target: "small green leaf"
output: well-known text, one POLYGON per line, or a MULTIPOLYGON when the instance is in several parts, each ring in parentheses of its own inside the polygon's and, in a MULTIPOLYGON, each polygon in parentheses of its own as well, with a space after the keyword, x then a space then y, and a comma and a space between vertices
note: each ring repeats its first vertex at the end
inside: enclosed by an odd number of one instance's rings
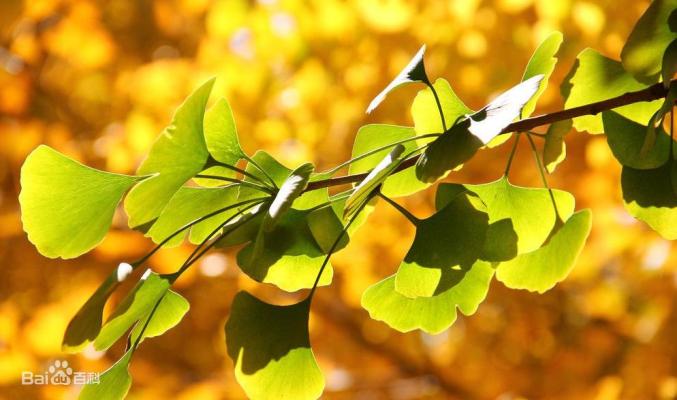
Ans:
MULTIPOLYGON (((463 185, 470 191, 477 194, 486 205, 490 223, 508 219, 512 222, 512 226, 518 237, 518 254, 529 252, 537 249, 543 244, 555 225, 557 218, 548 189, 540 188, 529 188, 512 185, 505 176, 498 180, 490 183, 478 185, 463 185)), ((553 189, 552 194, 555 199, 560 218, 566 220, 573 212, 575 201, 571 193, 553 189)))
POLYGON ((155 311, 151 308, 150 312, 137 323, 132 330, 130 336, 130 341, 133 345, 137 340, 143 330, 143 339, 147 338, 160 336, 170 329, 177 325, 188 311, 190 307, 189 302, 183 297, 177 293, 168 289, 161 299, 155 311))
POLYGON ((115 309, 102 328, 94 343, 95 350, 106 350, 128 331, 135 323, 150 313, 155 306, 156 302, 162 298, 165 294, 170 285, 168 280, 148 270, 137 284, 115 309))
POLYGON ((473 315, 480 304, 486 297, 494 270, 488 262, 477 261, 466 271, 452 270, 450 279, 454 284, 441 293, 428 297, 409 298, 395 290, 395 276, 391 276, 368 288, 364 293, 361 301, 362 305, 369 313, 371 318, 377 320, 385 322, 391 327, 401 332, 408 332, 418 328, 430 334, 436 334, 445 330, 455 322, 457 316, 456 307, 465 315, 473 315))
POLYGON ((23 226, 30 240, 44 256, 52 258, 74 258, 96 247, 104 238, 112 222, 115 209, 125 192, 142 178, 104 172, 83 165, 42 144, 30 153, 21 169, 21 192, 19 196, 23 226))
MULTIPOLYGON (((268 232, 260 230, 261 233, 254 242, 249 244, 237 254, 237 261, 242 271, 255 280, 261 282, 273 284, 286 291, 291 292, 312 287, 325 256, 317 245, 307 224, 307 218, 308 212, 291 209, 283 215, 272 231, 268 232), (263 251, 255 252, 257 244, 263 247, 263 251)), ((331 265, 327 265, 320 280, 319 285, 327 285, 331 283, 333 272, 331 265)))
POLYGON ((545 142, 543 150, 543 158, 544 164, 548 172, 550 173, 554 172, 557 167, 566 157, 566 145, 564 138, 570 131, 572 127, 572 120, 567 120, 559 121, 550 125, 546 133, 545 142))
POLYGON ((624 117, 613 111, 604 111, 603 116, 604 128, 609 146, 616 159, 623 165, 637 169, 653 169, 663 165, 668 158, 670 149, 670 138, 663 130, 661 126, 655 134, 654 143, 647 151, 641 152, 644 148, 647 134, 647 127, 634 122, 624 117))
POLYGON ((93 382, 85 385, 79 395, 79 400, 121 400, 125 398, 132 384, 132 378, 128 370, 133 352, 131 348, 113 365, 99 377, 99 382, 93 382))
MULTIPOLYGON (((309 228, 316 242, 324 254, 327 254, 343 230, 344 226, 334 204, 316 209, 308 213, 307 219, 309 228)), ((344 234, 334 250, 337 251, 347 246, 349 239, 349 234, 344 234)))
POLYGON ((496 274, 497 280, 503 282, 507 287, 515 289, 524 289, 541 293, 550 289, 557 283, 565 279, 573 268, 576 260, 582 250, 591 228, 591 211, 586 209, 575 213, 562 225, 555 228, 545 244, 540 248, 531 252, 523 254, 512 260, 498 264, 496 274))
POLYGON ((426 47, 424 44, 411 60, 391 82, 372 100, 367 109, 367 113, 371 113, 385 98, 387 94, 399 86, 409 83, 416 82, 429 82, 425 69, 423 57, 426 47))
POLYGON ((677 0, 654 0, 635 25, 626 42, 621 52, 621 58, 624 68, 631 73, 639 80, 655 81, 655 76, 660 72, 662 57, 669 44, 677 37, 677 33, 671 32, 668 22, 669 16, 677 7, 677 0))
POLYGON ((417 178, 423 182, 432 183, 444 177, 448 172, 461 166, 468 160, 484 145, 481 140, 474 135, 468 130, 469 124, 467 120, 453 126, 450 130, 440 136, 431 143, 428 146, 418 159, 415 170, 417 178))
MULTIPOLYGON (((182 187, 174 195, 150 229, 146 234, 156 243, 160 243, 182 227, 202 217, 235 203, 238 193, 238 186, 230 186, 216 188, 182 187)), ((236 213, 238 209, 231 209, 204 220, 192 226, 190 230, 190 243, 200 244, 219 225, 236 213)), ((170 247, 179 246, 189 230, 186 230, 183 234, 179 234, 167 242, 163 247, 170 247)))
POLYGON ((314 170, 313 164, 306 163, 292 171, 281 186, 278 192, 270 205, 262 223, 262 227, 265 231, 270 232, 282 215, 290 209, 293 203, 302 193, 306 188, 311 175, 314 170))
POLYGON ((671 240, 677 239, 677 162, 669 161, 663 165, 654 169, 639 170, 624 166, 622 172, 621 178, 624 206, 631 215, 644 222, 666 239, 671 240))
MULTIPOLYGON (((417 135, 436 133, 443 133, 444 131, 432 90, 428 86, 426 88, 418 92, 412 104, 411 111, 415 126, 415 131, 417 135)), ((437 92, 445 119, 451 126, 455 125, 458 120, 468 114, 474 111, 467 107, 455 93, 448 82, 441 78, 436 80, 433 86, 437 92)), ((420 140, 418 144, 423 144, 420 140)))
POLYGON ((129 217, 129 227, 138 227, 148 223, 157 218, 175 193, 181 187, 196 174, 203 170, 208 157, 208 153, 203 132, 203 120, 206 104, 215 79, 211 79, 190 95, 176 111, 171 123, 155 142, 148 155, 137 171, 139 175, 154 175, 132 189, 125 200, 125 209, 129 217))
POLYGON ((522 79, 524 81, 540 74, 544 76, 539 85, 537 90, 533 96, 524 106, 522 110, 522 119, 530 116, 534 111, 539 98, 546 89, 548 82, 557 62, 556 55, 563 41, 563 36, 561 32, 555 31, 546 37, 535 51, 528 63, 522 79))
POLYGON ((296 400, 315 399, 321 396, 324 386, 324 378, 314 357, 309 341, 308 324, 310 301, 306 300, 296 304, 285 306, 279 306, 266 303, 245 292, 239 292, 234 298, 229 319, 225 326, 226 343, 229 356, 235 365, 235 377, 249 398, 256 400, 292 399, 296 400))
MULTIPOLYGON (((619 96, 627 92, 644 89, 645 85, 639 82, 629 73, 624 70, 620 62, 605 57, 593 49, 588 48, 582 51, 577 57, 576 63, 570 72, 565 82, 562 86, 562 94, 566 100, 564 105, 567 109, 619 96)), ((646 125, 652 116, 660 106, 660 100, 649 102, 640 102, 631 104, 615 109, 617 113, 629 119, 642 125, 646 125)), ((587 115, 573 119, 573 125, 576 130, 597 134, 604 132, 602 119, 602 115, 587 115)))
POLYGON ((662 79, 663 83, 666 88, 670 86, 671 81, 677 71, 677 39, 674 39, 670 44, 665 51, 662 61, 662 79))
POLYGON ((213 158, 225 164, 235 166, 239 160, 246 157, 240 145, 234 120, 231 108, 226 99, 222 98, 207 111, 204 116, 204 135, 207 148, 213 158))
MULTIPOLYGON (((360 127, 356 135, 351 157, 355 158, 381 147, 413 138, 415 133, 413 128, 392 125, 378 124, 371 124, 360 127)), ((429 184, 422 183, 416 178, 414 168, 408 168, 391 175, 384 182, 382 186, 382 192, 389 197, 407 196, 427 188, 429 184)), ((390 148, 386 148, 381 151, 376 152, 360 160, 354 162, 350 165, 349 174, 354 174, 366 172, 374 168, 382 159, 388 155, 390 148)), ((416 150, 419 142, 412 140, 402 144, 406 153, 416 150)))
POLYGON ((478 210, 474 202, 479 201, 462 193, 432 216, 417 223, 414 242, 400 265, 395 278, 395 290, 408 298, 428 297, 442 293, 456 284, 459 278, 459 273, 466 273, 480 256, 485 238, 488 224, 487 214, 478 210))
POLYGON ((364 204, 369 201, 375 189, 384 182, 387 177, 395 170, 402 160, 401 157, 404 151, 404 146, 398 143, 387 156, 383 158, 359 184, 355 187, 353 192, 346 201, 343 216, 344 220, 348 219, 361 209, 364 204))

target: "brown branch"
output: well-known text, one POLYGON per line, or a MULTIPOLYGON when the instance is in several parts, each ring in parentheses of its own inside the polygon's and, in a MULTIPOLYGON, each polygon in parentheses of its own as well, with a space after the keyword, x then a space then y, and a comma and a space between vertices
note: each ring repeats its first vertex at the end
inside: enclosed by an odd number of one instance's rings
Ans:
MULTIPOLYGON (((541 126, 548 125, 553 123, 586 115, 595 115, 602 111, 609 110, 634 103, 657 100, 666 96, 668 91, 661 82, 641 90, 633 92, 628 92, 619 96, 605 100, 576 107, 517 121, 507 126, 500 134, 505 134, 513 132, 524 132, 541 126)), ((310 182, 304 191, 310 191, 322 188, 359 182, 367 176, 368 172, 366 173, 354 174, 310 182)), ((406 169, 415 165, 419 157, 413 157, 402 162, 395 172, 406 169)), ((670 83, 675 84, 676 80, 674 80, 670 83)))

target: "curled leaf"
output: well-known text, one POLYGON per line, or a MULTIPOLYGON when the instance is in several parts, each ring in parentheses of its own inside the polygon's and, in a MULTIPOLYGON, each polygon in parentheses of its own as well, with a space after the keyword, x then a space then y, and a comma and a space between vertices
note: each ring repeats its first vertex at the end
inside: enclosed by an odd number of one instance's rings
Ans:
POLYGON ((292 171, 280 188, 269 208, 264 218, 263 225, 263 229, 267 231, 271 231, 277 221, 279 220, 280 216, 290 209, 294 200, 300 196, 307 186, 311 174, 314 170, 314 165, 307 163, 292 171))
POLYGON ((399 86, 407 83, 416 82, 429 82, 427 75, 426 75, 423 57, 426 47, 427 46, 423 45, 401 72, 372 100, 367 109, 367 113, 371 113, 385 98, 388 93, 399 86))

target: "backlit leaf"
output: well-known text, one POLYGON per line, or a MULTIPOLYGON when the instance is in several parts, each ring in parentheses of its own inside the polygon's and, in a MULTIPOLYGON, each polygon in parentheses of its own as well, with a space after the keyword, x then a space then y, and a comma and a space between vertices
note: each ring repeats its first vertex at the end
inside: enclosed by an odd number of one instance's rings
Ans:
POLYGON ((266 303, 245 292, 240 292, 234 297, 229 318, 225 326, 226 342, 228 354, 235 364, 235 377, 249 398, 256 400, 262 399, 292 399, 296 400, 313 399, 320 397, 324 387, 324 379, 310 347, 308 324, 310 301, 306 300, 296 304, 285 306, 278 306, 266 303))
POLYGON ((114 364, 107 370, 99 376, 99 382, 93 382, 85 385, 79 395, 79 400, 121 400, 125 398, 132 384, 132 378, 128 370, 130 361, 134 351, 130 349, 114 364))
POLYGON ((268 209, 263 221, 263 228, 266 232, 272 230, 281 216, 291 208, 293 202, 300 196, 307 186, 311 174, 314 170, 314 166, 310 162, 299 167, 292 171, 281 186, 279 190, 268 209))
POLYGON ((47 146, 40 145, 26 159, 21 170, 21 192, 19 196, 23 226, 30 240, 44 256, 52 258, 74 258, 96 247, 103 239, 111 225, 115 209, 125 192, 142 178, 132 176, 109 173, 84 166, 47 146))
MULTIPOLYGON (((412 104, 411 111, 415 126, 415 131, 417 135, 436 133, 443 133, 444 131, 432 90, 428 86, 418 92, 412 104)), ((472 112, 455 93, 446 79, 439 78, 435 82, 433 86, 437 92, 445 119, 449 127, 455 125, 459 119, 472 112)), ((419 141, 419 145, 425 143, 419 141)))
POLYGON ((552 173, 557 167, 566 157, 566 144, 564 140, 565 135, 568 134, 572 127, 572 121, 570 120, 559 121, 550 125, 547 130, 543 150, 543 160, 545 167, 549 173, 552 173))
POLYGON ((367 113, 371 113, 385 98, 387 94, 399 86, 405 84, 415 82, 429 82, 425 69, 423 57, 426 47, 424 44, 410 61, 392 81, 372 100, 367 109, 367 113))
POLYGON ((161 335, 178 324, 183 318, 190 308, 190 304, 184 297, 173 291, 168 289, 161 299, 155 311, 151 308, 150 312, 137 323, 132 330, 130 336, 130 343, 135 343, 143 330, 143 339, 152 337, 156 337, 161 335))
POLYGON ((203 132, 203 120, 206 105, 214 80, 211 79, 192 93, 176 111, 171 123, 155 142, 148 155, 137 171, 139 175, 155 174, 132 189, 125 200, 125 210, 128 214, 130 227, 138 227, 148 223, 157 218, 175 193, 186 182, 203 169, 208 157, 208 153, 203 132))
POLYGON ((231 108, 227 101, 222 98, 207 111, 204 116, 204 135, 207 148, 212 157, 218 161, 232 166, 236 165, 239 160, 246 157, 240 145, 234 120, 231 108))
POLYGON ((563 36, 561 32, 555 31, 546 37, 536 49, 528 63, 522 79, 524 81, 538 75, 543 75, 543 79, 540 82, 537 90, 531 98, 527 101, 522 110, 521 117, 525 118, 531 115, 535 108, 539 98, 545 90, 548 84, 548 81, 555 67, 557 60, 556 55, 560 47, 563 40, 563 36))
POLYGON ((467 271, 457 270, 451 270, 449 280, 455 283, 442 292, 429 297, 408 298, 395 290, 395 276, 391 276, 369 287, 364 293, 361 301, 362 305, 369 313, 371 318, 377 320, 385 322, 391 327, 401 332, 407 332, 417 329, 433 334, 440 333, 453 324, 457 317, 456 308, 466 315, 472 315, 477 309, 480 303, 485 299, 494 270, 488 262, 476 261, 467 271))
POLYGON ((431 142, 418 159, 415 170, 417 178, 423 182, 432 183, 439 179, 443 178, 448 172, 461 166, 475 154, 483 145, 482 141, 474 135, 468 130, 469 122, 466 120, 460 123, 455 125, 447 132, 431 142))

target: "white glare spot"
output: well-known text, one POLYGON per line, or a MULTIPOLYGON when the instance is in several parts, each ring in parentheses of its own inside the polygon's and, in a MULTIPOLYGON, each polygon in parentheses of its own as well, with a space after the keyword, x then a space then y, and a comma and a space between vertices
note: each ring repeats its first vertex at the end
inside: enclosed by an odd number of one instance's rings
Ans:
POLYGON ((83 350, 82 355, 87 359, 92 360, 96 360, 100 359, 104 356, 105 352, 106 351, 97 351, 94 347, 93 343, 91 343, 83 350))
POLYGON ((347 389, 352 386, 353 382, 353 377, 349 372, 344 369, 340 368, 335 368, 330 371, 327 377, 326 384, 326 388, 330 391, 342 391, 347 389))
POLYGON ((123 263, 125 262, 118 264, 117 273, 117 278, 118 282, 121 282, 125 280, 133 270, 133 266, 128 263, 123 263))
POLYGON ((204 275, 208 277, 214 277, 218 276, 222 274, 226 271, 228 264, 227 258, 222 254, 215 253, 207 256, 201 261, 200 266, 200 272, 204 275))
POLYGON ((296 27, 296 22, 294 18, 289 14, 282 12, 278 12, 271 16, 271 25, 275 33, 279 36, 286 37, 293 33, 296 27))
POLYGON ((148 268, 141 277, 140 280, 145 280, 149 277, 152 272, 153 271, 149 268, 148 268))
POLYGON ((288 88, 281 92, 279 99, 282 106, 287 109, 295 108, 299 104, 300 98, 298 91, 294 88, 288 88))
POLYGON ((655 270, 660 268, 667 260, 670 254, 670 243, 665 240, 657 240, 650 244, 645 252, 642 264, 643 267, 648 270, 655 270))
POLYGON ((253 58, 252 39, 252 35, 251 31, 247 28, 239 28, 233 35, 230 41, 230 47, 233 52, 242 58, 249 59, 253 58))

